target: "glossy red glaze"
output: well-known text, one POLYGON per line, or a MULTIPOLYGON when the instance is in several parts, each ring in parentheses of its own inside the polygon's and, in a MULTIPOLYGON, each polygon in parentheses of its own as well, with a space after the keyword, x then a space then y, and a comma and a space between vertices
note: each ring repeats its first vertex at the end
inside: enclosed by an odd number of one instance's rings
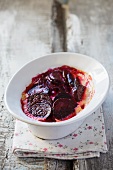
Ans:
POLYGON ((51 122, 60 121, 66 120, 76 115, 75 109, 79 103, 83 98, 86 88, 86 87, 81 84, 81 81, 80 74, 83 75, 86 73, 82 71, 72 67, 65 65, 63 65, 63 66, 47 70, 46 72, 36 75, 38 76, 33 77, 31 82, 26 88, 23 92, 22 95, 21 101, 22 109, 26 115, 34 119, 41 121, 51 122), (51 112, 45 111, 45 113, 41 115, 41 112, 39 115, 40 107, 40 103, 46 104, 46 109, 48 109, 47 106, 51 108, 51 112), (67 107, 66 104, 69 103, 71 107, 68 107, 68 110, 65 114, 65 108, 67 107), (35 98, 37 96, 41 96, 42 94, 43 98, 39 100, 39 97, 35 98), (30 98, 33 98, 34 96, 34 99, 32 99, 32 103, 29 102, 31 102, 30 98), (32 110, 35 108, 37 110, 32 110))

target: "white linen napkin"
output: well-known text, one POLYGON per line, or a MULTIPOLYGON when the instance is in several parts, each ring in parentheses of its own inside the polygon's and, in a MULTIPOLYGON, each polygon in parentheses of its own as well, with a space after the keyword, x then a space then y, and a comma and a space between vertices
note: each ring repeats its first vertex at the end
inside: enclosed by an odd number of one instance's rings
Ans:
POLYGON ((71 134, 61 139, 53 140, 44 140, 34 136, 30 131, 26 123, 16 120, 14 136, 13 141, 13 153, 18 157, 43 157, 61 159, 80 159, 85 158, 98 157, 100 156, 100 152, 106 153, 107 151, 106 136, 105 134, 104 121, 102 109, 100 108, 95 112, 91 115, 87 117, 81 126, 71 134))

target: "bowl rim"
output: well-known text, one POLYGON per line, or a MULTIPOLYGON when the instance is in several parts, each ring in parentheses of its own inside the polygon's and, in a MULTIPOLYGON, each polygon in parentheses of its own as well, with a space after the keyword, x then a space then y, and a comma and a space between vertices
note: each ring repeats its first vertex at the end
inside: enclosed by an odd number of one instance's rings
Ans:
POLYGON ((54 53, 50 53, 46 55, 41 56, 30 61, 24 64, 21 68, 17 70, 8 83, 4 94, 4 101, 7 109, 10 113, 14 117, 17 119, 29 124, 33 125, 48 126, 62 126, 73 123, 74 122, 84 119, 92 113, 94 112, 101 106, 105 99, 109 89, 110 84, 109 77, 109 76, 106 70, 102 64, 97 60, 91 57, 80 53, 64 52, 58 52, 54 53), (84 112, 85 114, 81 117, 79 117, 75 116, 67 120, 58 122, 45 122, 37 121, 32 119, 30 120, 23 118, 12 111, 8 105, 7 100, 7 94, 8 88, 11 82, 19 71, 32 62, 33 62, 41 58, 44 58, 48 56, 52 56, 50 55, 74 55, 81 56, 85 58, 86 58, 90 59, 89 58, 93 61, 97 62, 101 67, 103 69, 107 76, 107 82, 108 80, 106 92, 103 97, 103 98, 99 104, 98 102, 98 104, 95 108, 90 111, 86 113, 84 108, 82 111, 79 112, 84 112))

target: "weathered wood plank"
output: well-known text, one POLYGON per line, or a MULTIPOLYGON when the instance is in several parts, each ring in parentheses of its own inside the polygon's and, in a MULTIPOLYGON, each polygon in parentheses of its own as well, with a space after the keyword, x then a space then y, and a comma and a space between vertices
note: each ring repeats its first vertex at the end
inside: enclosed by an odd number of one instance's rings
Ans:
MULTIPOLYGON (((112 105, 113 97, 113 75, 112 77, 113 69, 112 65, 113 61, 113 50, 112 46, 113 42, 113 16, 111 15, 113 7, 113 1, 109 0, 100 0, 96 1, 90 0, 82 1, 84 0, 78 0, 74 1, 70 1, 70 9, 72 13, 76 15, 77 19, 76 21, 80 24, 79 27, 80 30, 74 34, 75 38, 79 38, 79 43, 78 43, 77 39, 73 40, 74 44, 73 44, 75 51, 81 53, 86 54, 93 57, 102 63, 108 72, 108 73, 110 77, 110 88, 108 96, 106 100, 103 105, 104 116, 105 122, 107 140, 108 148, 109 150, 107 154, 101 154, 101 158, 94 158, 90 159, 82 160, 79 161, 79 169, 82 170, 90 170, 88 169, 95 170, 102 170, 100 169, 107 170, 107 169, 112 170, 113 168, 113 133, 113 103, 112 105), (79 35, 77 37, 77 35, 79 31, 79 35)), ((78 25, 75 26, 78 28, 78 25)))
POLYGON ((67 160, 68 161, 64 160, 50 159, 45 159, 44 170, 73 170, 73 162, 71 161, 69 161, 67 160))
POLYGON ((12 153, 12 143, 14 128, 15 120, 8 112, 4 104, 4 91, 9 80, 16 71, 23 65, 27 62, 40 56, 51 52, 50 30, 51 24, 50 20, 51 16, 51 0, 46 1, 24 0, 21 1, 17 0, 1 0, 0 3, 0 169, 6 170, 15 169, 19 170, 38 169, 42 170, 44 167, 44 160, 41 158, 34 159, 32 158, 17 159, 12 153), (46 24, 46 29, 45 27, 46 24))
POLYGON ((56 52, 67 51, 66 36, 66 14, 68 5, 65 5, 65 6, 57 0, 53 0, 52 9, 52 52, 56 52))

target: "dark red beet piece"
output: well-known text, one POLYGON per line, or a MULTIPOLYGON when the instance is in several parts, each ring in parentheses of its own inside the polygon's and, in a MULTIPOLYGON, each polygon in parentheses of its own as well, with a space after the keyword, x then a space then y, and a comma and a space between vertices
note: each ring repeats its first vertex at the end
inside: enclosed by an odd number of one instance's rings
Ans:
POLYGON ((33 116, 38 118, 40 120, 44 120, 50 115, 51 111, 51 106, 47 103, 37 103, 28 108, 28 112, 32 114, 33 116))
POLYGON ((59 93, 58 96, 57 94, 54 100, 54 101, 60 98, 65 98, 72 99, 72 96, 68 93, 59 93))
POLYGON ((32 105, 38 102, 39 103, 47 103, 51 105, 52 103, 52 101, 48 94, 41 94, 35 93, 37 94, 34 94, 28 97, 28 104, 32 105))
POLYGON ((68 119, 66 118, 68 117, 72 114, 74 113, 75 115, 75 110, 76 104, 74 100, 70 98, 60 98, 56 100, 55 101, 53 104, 53 115, 56 121, 60 121, 68 119))
POLYGON ((50 98, 47 94, 34 94, 28 97, 27 108, 28 112, 32 114, 32 115, 36 117, 40 120, 44 120, 50 115, 51 111, 51 106, 52 102, 50 98))
POLYGON ((63 80, 62 72, 59 70, 54 70, 54 72, 51 72, 49 75, 49 77, 52 83, 55 84, 64 83, 64 78, 63 80))
POLYGON ((86 87, 81 84, 79 79, 78 76, 75 80, 74 84, 75 84, 73 88, 72 89, 72 95, 77 102, 81 101, 85 91, 86 87))
POLYGON ((74 86, 74 82, 75 78, 74 77, 68 70, 64 70, 63 72, 63 76, 65 79, 65 83, 69 84, 67 85, 73 87, 74 86))
POLYGON ((84 92, 86 88, 86 87, 80 84, 79 84, 76 91, 74 91, 74 96, 75 100, 79 102, 80 101, 81 101, 84 94, 84 92))

